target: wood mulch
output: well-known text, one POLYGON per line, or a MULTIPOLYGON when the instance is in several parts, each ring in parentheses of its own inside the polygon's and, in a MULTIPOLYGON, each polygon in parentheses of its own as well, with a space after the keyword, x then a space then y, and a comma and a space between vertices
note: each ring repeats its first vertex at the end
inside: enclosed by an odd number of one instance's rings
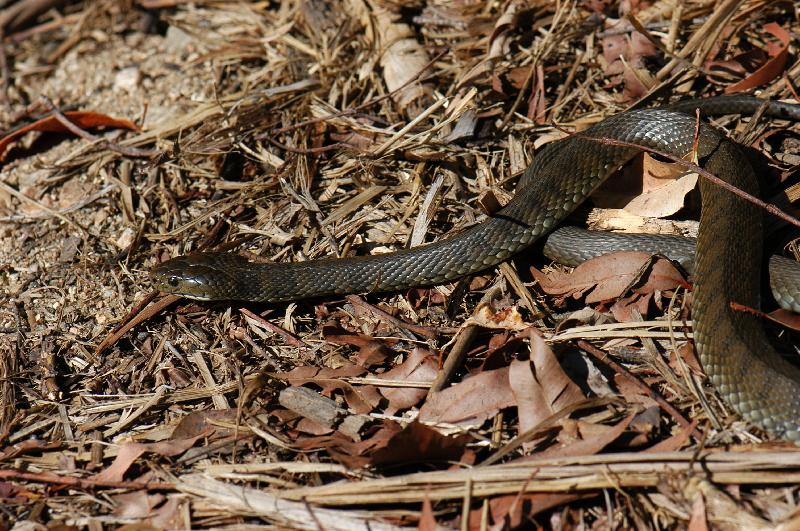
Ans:
MULTIPOLYGON (((156 0, 10 0, 0 6, 0 529, 317 529, 692 528, 795 529, 800 521, 800 451, 745 423, 718 397, 695 357, 691 341, 691 286, 679 268, 627 255, 572 271, 543 258, 538 247, 499 266, 448 285, 275 304, 195 302, 152 292, 147 271, 164 259, 196 250, 230 250, 280 262, 381 253, 431 242, 483 220, 512 197, 516 182, 541 147, 617 112, 687 98, 739 92, 796 102, 799 79, 800 8, 794 1, 710 0, 389 2, 380 0, 251 2, 156 0)), ((696 179, 660 160, 644 157, 623 170, 618 187, 605 190, 571 220, 597 227, 692 234, 697 224, 696 179)), ((800 149, 796 123, 729 117, 714 123, 766 156, 765 197, 773 203, 796 198, 800 149)), ((778 231, 768 242, 791 256, 791 236, 778 231)), ((797 342, 792 322, 774 340, 790 350, 797 342)))

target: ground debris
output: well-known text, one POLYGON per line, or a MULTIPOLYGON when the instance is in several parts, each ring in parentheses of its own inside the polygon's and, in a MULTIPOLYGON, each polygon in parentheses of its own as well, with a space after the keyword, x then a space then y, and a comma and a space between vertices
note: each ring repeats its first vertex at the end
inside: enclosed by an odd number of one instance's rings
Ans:
MULTIPOLYGON (((766 437, 732 415, 704 379, 691 342, 691 285, 669 260, 632 253, 597 259, 568 272, 534 254, 455 283, 385 294, 362 294, 277 304, 193 302, 155 293, 147 272, 167 257, 207 249, 248 253, 252 259, 280 262, 381 253, 430 242, 480 221, 507 201, 537 148, 635 104, 754 90, 766 98, 797 99, 799 24, 786 3, 762 0, 536 1, 407 4, 377 0, 189 3, 147 0, 54 2, 15 1, 0 6, 0 360, 0 529, 241 529, 558 528, 796 528, 800 451, 766 437)), ((603 193, 632 216, 660 216, 659 226, 682 227, 694 207, 693 180, 663 161, 646 157, 623 170, 639 183, 603 193)), ((793 130, 725 119, 719 122, 775 161, 791 162, 793 130)), ((797 185, 789 165, 765 171, 773 181, 797 185)), ((774 321, 796 327, 795 319, 773 312, 774 321)), ((777 339, 791 344, 791 329, 777 339)))

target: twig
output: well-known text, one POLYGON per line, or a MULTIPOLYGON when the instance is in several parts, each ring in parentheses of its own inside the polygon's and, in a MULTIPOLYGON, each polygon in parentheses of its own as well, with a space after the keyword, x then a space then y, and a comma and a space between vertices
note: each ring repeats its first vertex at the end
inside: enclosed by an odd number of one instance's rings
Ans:
POLYGON ((679 164, 709 180, 711 182, 765 210, 771 214, 786 222, 800 228, 800 220, 786 213, 773 204, 765 202, 753 195, 746 192, 723 180, 696 164, 669 153, 639 144, 630 142, 607 138, 594 137, 578 133, 584 138, 606 145, 632 148, 657 155, 679 164))
POLYGON ((310 345, 301 340, 286 330, 272 323, 260 316, 245 308, 240 308, 239 311, 247 319, 251 319, 256 322, 261 326, 269 330, 283 338, 290 345, 300 348, 304 348, 311 349, 310 345))
POLYGON ((388 322, 393 325, 401 329, 408 330, 423 337, 430 339, 435 339, 439 337, 439 332, 436 328, 417 325, 403 321, 376 307, 368 303, 358 296, 354 295, 350 295, 345 298, 355 306, 365 309, 377 317, 388 322))
POLYGON ((256 137, 256 139, 261 140, 289 132, 305 126, 327 121, 339 117, 355 114, 373 105, 391 97, 421 78, 423 73, 427 71, 434 63, 450 51, 446 49, 438 54, 425 65, 420 70, 416 75, 412 77, 405 83, 389 93, 375 97, 355 107, 320 117, 306 120, 276 130, 268 131, 256 137))
POLYGON ((88 237, 93 235, 85 228, 65 215, 58 211, 50 208, 36 200, 27 196, 4 182, 0 180, 0 188, 15 197, 21 201, 32 205, 52 216, 56 217, 71 226, 79 230, 88 237))
MULTIPOLYGON (((606 364, 653 400, 666 412, 673 417, 682 428, 687 429, 691 424, 685 417, 670 404, 658 393, 643 383, 629 372, 625 368, 608 357, 606 353, 583 340, 577 341, 578 347, 590 354, 602 363, 606 364)), ((702 439, 702 434, 695 428, 691 433, 698 440, 702 439)))
POLYGON ((336 150, 345 147, 353 147, 339 142, 334 144, 312 148, 295 148, 279 142, 270 136, 268 136, 264 139, 277 147, 285 151, 292 153, 306 155, 310 154, 314 155, 336 150))
MULTIPOLYGON (((180 297, 175 295, 168 295, 134 316, 131 311, 127 317, 132 318, 128 321, 123 320, 123 324, 105 338, 95 350, 95 354, 101 354, 115 343, 130 330, 139 324, 147 320, 180 299, 180 297)), ((152 292, 144 298, 151 300, 158 292, 152 292)))
POLYGON ((13 469, 0 469, 0 479, 17 480, 23 480, 40 483, 44 483, 67 486, 91 490, 97 487, 120 488, 122 489, 143 490, 174 490, 175 486, 173 483, 155 481, 151 482, 123 481, 109 481, 68 477, 46 472, 37 473, 29 472, 25 472, 13 469))
POLYGON ((427 395, 428 399, 433 394, 442 390, 456 371, 462 364, 474 340, 478 336, 479 328, 477 325, 468 325, 458 333, 456 341, 441 368, 438 372, 429 389, 427 395))
POLYGON ((89 141, 98 143, 102 147, 129 157, 152 157, 160 154, 162 151, 155 149, 143 149, 132 147, 125 147, 111 142, 88 132, 74 124, 65 116, 61 112, 49 98, 43 96, 42 98, 45 105, 52 113, 54 118, 72 133, 89 141))

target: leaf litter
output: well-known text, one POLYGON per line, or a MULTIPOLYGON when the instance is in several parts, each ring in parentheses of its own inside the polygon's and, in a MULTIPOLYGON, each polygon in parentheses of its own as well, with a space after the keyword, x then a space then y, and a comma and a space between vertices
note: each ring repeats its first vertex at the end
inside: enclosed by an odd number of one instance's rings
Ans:
MULTIPOLYGON (((147 293, 146 271, 165 257, 200 249, 238 250, 274 262, 389 251, 433 240, 477 222, 508 199, 535 148, 634 104, 656 104, 658 95, 682 97, 760 89, 764 97, 797 97, 796 22, 780 4, 756 0, 619 2, 435 3, 405 8, 383 2, 162 3, 79 2, 43 10, 27 0, 0 7, 3 121, 0 199, 0 301, 0 528, 247 528, 350 529, 442 528, 792 527, 796 522, 800 462, 795 448, 772 441, 731 415, 704 378, 690 343, 691 287, 680 270, 664 258, 626 252, 586 262, 570 272, 529 256, 462 282, 400 293, 269 305, 189 302, 147 293), (77 129, 67 128, 41 96, 46 96, 77 129)), ((617 186, 615 202, 633 218, 681 216, 693 210, 694 175, 646 156, 623 171, 636 180, 617 186)), ((783 161, 797 155, 783 136, 763 133, 756 140, 783 161)), ((739 135, 749 127, 729 120, 721 122, 739 135)))

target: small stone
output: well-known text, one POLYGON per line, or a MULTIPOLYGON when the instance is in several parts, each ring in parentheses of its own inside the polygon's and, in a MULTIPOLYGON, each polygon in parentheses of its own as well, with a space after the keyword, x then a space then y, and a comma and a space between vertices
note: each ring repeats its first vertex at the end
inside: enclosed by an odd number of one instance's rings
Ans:
POLYGON ((114 88, 118 90, 124 90, 130 93, 135 92, 141 80, 141 72, 138 67, 129 67, 120 70, 116 73, 114 81, 114 88))
POLYGON ((135 232, 131 227, 124 229, 122 233, 115 243, 117 247, 123 250, 129 248, 133 241, 135 236, 135 232))
POLYGON ((176 26, 169 26, 167 30, 164 43, 166 50, 175 53, 180 52, 190 44, 194 40, 191 36, 176 26))

